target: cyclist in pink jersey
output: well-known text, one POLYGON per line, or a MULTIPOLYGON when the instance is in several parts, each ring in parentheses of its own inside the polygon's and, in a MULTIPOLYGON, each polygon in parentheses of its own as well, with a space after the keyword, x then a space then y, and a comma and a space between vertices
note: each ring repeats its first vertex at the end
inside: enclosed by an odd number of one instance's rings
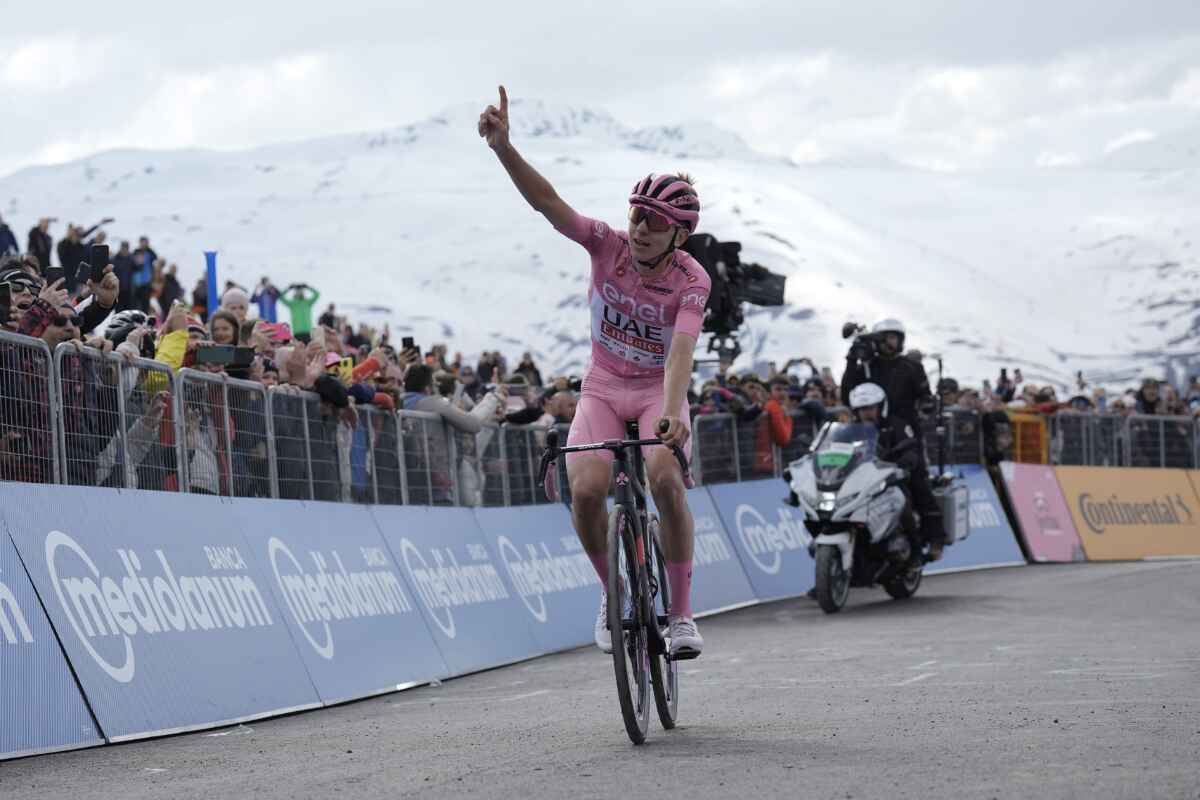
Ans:
MULTIPOLYGON (((591 281, 588 292, 591 313, 592 357, 568 440, 572 444, 624 438, 624 421, 636 418, 643 437, 652 435, 661 421, 668 423, 662 442, 682 447, 690 456, 690 421, 686 395, 691 379, 694 351, 710 289, 710 280, 704 268, 679 248, 696 228, 699 217, 699 198, 687 176, 651 175, 636 183, 631 196, 628 231, 617 231, 602 222, 582 216, 561 199, 551 184, 521 157, 509 140, 508 103, 505 88, 500 86, 500 107, 488 106, 480 116, 478 128, 526 201, 564 235, 582 245, 591 256, 591 281)), ((695 657, 704 646, 690 607, 694 526, 679 465, 668 447, 645 447, 649 487, 663 521, 664 547, 672 607, 669 611, 669 637, 672 656, 695 657)), ((601 587, 607 586, 606 535, 611 452, 568 454, 567 465, 575 529, 600 578, 601 587)), ((595 627, 596 645, 611 653, 610 639, 603 595, 595 627)))

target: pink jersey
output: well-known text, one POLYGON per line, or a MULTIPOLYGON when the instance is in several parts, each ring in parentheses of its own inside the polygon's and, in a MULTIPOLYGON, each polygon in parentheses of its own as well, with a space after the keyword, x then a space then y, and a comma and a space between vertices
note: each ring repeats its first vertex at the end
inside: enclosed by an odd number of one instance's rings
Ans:
POLYGON ((560 232, 583 246, 592 257, 592 273, 588 293, 591 318, 592 364, 615 376, 626 377, 663 377, 673 335, 677 331, 699 338, 711 284, 708 273, 687 253, 677 249, 673 257, 674 263, 663 277, 652 281, 644 281, 633 266, 627 233, 613 230, 603 222, 577 215, 571 224, 560 232))

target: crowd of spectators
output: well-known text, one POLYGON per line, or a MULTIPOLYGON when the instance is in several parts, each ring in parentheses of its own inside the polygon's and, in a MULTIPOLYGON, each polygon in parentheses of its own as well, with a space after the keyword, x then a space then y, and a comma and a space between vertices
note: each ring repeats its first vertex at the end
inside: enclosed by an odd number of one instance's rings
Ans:
MULTIPOLYGON (((88 228, 69 223, 57 245, 52 237, 53 218, 43 218, 29 231, 24 254, 13 231, 0 218, 0 322, 6 330, 41 339, 53 350, 64 342, 120 355, 130 363, 142 356, 176 372, 186 367, 277 388, 279 394, 315 393, 323 416, 350 438, 361 420, 357 407, 435 413, 454 430, 466 435, 484 433, 484 422, 547 427, 572 421, 579 391, 578 378, 544 375, 529 351, 513 367, 500 351, 484 351, 473 363, 441 343, 422 349, 406 337, 398 344, 387 326, 355 325, 331 303, 317 316, 314 312, 321 293, 303 282, 280 289, 265 275, 252 290, 227 281, 210 316, 207 280, 198 279, 188 303, 175 266, 159 256, 146 236, 121 241, 99 283, 86 270, 91 245, 106 243, 109 217, 88 228), (213 360, 204 354, 219 348, 239 348, 245 359, 213 360), (279 319, 280 306, 290 313, 287 323, 279 319)), ((813 431, 825 420, 846 417, 834 371, 803 358, 768 366, 764 375, 722 368, 688 392, 693 416, 727 414, 754 434, 752 471, 770 472, 772 447, 787 448, 798 441, 796 422, 813 431)), ((1182 397, 1170 384, 1148 379, 1138 388, 1113 396, 1078 379, 1077 392, 1062 401, 1053 385, 1038 386, 1003 368, 994 386, 986 380, 979 389, 962 387, 951 377, 936 386, 946 408, 977 412, 982 418, 1014 410, 1048 414, 1062 410, 1108 414, 1200 415, 1200 380, 1194 380, 1182 397)), ((45 384, 21 379, 35 370, 14 350, 4 368, 0 478, 47 481, 51 442, 30 432, 51 430, 45 384)), ((193 492, 226 493, 219 477, 230 472, 213 440, 227 429, 254 434, 255 424, 218 409, 218 419, 191 415, 184 426, 193 492)), ((73 482, 102 483, 113 478, 113 458, 105 452, 113 431, 95 430, 97 422, 72 418, 65 435, 74 442, 92 441, 94 473, 70 475, 73 482)), ((145 401, 144 418, 128 447, 149 442, 170 414, 168 399, 151 392, 145 401)), ((65 404, 113 390, 81 373, 62 377, 65 404)), ((252 474, 263 449, 257 445, 243 448, 243 470, 252 474)), ((149 444, 126 456, 151 458, 149 444)), ((164 433, 156 443, 166 449, 171 443, 164 433)), ((922 359, 914 350, 905 357, 922 359)))

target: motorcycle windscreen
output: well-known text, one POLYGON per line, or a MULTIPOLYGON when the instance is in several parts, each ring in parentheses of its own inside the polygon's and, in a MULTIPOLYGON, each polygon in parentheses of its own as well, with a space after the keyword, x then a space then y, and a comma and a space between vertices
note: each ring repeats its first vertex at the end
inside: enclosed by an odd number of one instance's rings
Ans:
POLYGON ((819 487, 839 487, 860 464, 875 459, 878 431, 874 425, 835 423, 827 426, 814 450, 813 469, 819 487))

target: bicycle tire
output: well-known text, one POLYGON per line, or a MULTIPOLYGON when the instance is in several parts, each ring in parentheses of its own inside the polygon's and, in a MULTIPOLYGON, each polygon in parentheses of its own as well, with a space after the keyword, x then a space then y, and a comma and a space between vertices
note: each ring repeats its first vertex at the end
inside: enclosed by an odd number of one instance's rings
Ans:
MULTIPOLYGON (((650 676, 659 720, 665 730, 671 730, 676 726, 679 700, 678 674, 678 663, 662 655, 651 655, 650 660, 650 676)), ((660 611, 664 616, 670 613, 670 589, 661 542, 661 527, 657 517, 651 517, 649 524, 649 537, 654 555, 654 564, 658 587, 657 597, 653 603, 652 613, 655 625, 660 611)))
POLYGON ((610 512, 608 530, 608 580, 607 609, 618 698, 625 729, 631 741, 637 746, 644 743, 648 727, 650 697, 647 635, 641 623, 643 603, 642 588, 636 556, 633 526, 624 507, 616 507, 610 512), (626 630, 622 592, 623 588, 630 593, 629 607, 631 624, 626 630))

